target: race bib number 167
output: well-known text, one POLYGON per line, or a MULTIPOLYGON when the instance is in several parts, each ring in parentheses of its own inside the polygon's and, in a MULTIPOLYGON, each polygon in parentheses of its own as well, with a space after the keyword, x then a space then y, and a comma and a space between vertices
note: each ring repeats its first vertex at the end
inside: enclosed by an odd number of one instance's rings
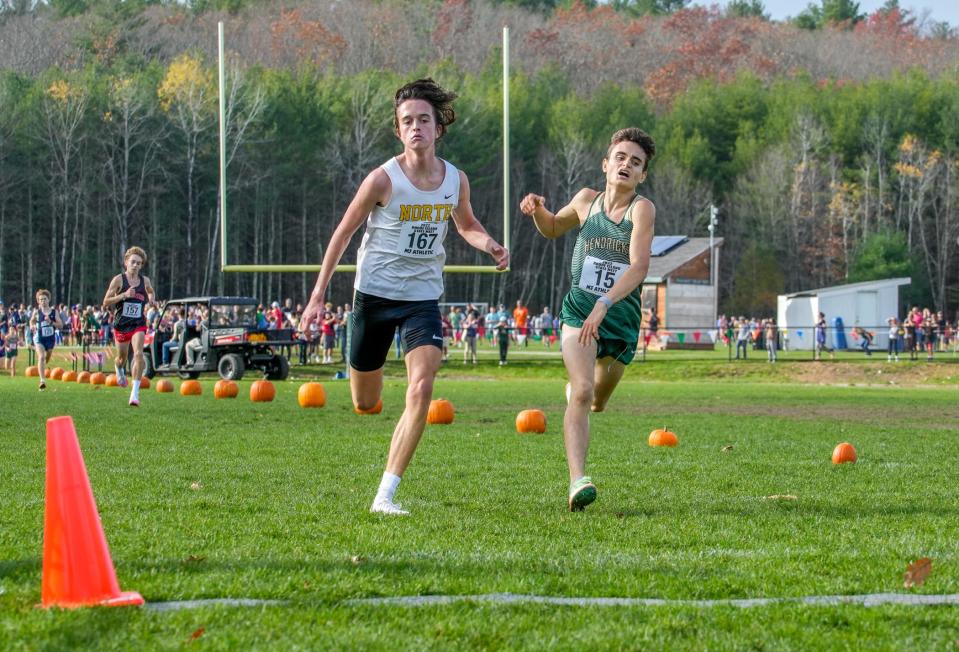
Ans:
POLYGON ((401 229, 397 244, 397 253, 403 256, 418 258, 431 258, 436 256, 441 246, 444 224, 421 221, 402 221, 401 229))

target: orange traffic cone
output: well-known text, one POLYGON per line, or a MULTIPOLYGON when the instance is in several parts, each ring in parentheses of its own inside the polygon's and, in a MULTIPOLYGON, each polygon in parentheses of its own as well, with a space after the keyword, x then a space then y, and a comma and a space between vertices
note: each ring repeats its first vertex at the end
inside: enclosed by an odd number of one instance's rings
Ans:
POLYGON ((46 497, 42 583, 42 607, 124 606, 145 604, 142 596, 135 592, 121 592, 100 520, 71 417, 48 418, 47 425, 47 454, 46 497))

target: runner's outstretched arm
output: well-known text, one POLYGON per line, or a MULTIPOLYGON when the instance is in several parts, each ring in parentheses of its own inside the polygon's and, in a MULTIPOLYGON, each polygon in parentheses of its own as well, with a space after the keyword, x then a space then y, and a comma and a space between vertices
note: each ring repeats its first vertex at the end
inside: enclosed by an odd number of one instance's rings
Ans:
POLYGON ((391 185, 388 175, 380 168, 376 168, 364 180, 336 228, 325 251, 321 269, 309 301, 302 314, 299 327, 301 332, 308 333, 310 325, 318 320, 322 312, 326 290, 335 268, 338 264, 352 237, 371 213, 376 205, 385 205, 389 200, 391 192, 391 185))

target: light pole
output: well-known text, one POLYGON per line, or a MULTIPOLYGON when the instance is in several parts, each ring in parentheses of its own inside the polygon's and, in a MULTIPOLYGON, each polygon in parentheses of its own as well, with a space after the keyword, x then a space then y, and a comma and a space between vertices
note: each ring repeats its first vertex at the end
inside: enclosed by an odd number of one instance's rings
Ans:
POLYGON ((710 284, 713 294, 713 323, 716 323, 718 308, 718 289, 716 286, 715 251, 714 246, 714 234, 718 221, 719 208, 712 204, 710 206, 710 219, 708 227, 709 235, 709 244, 710 284))

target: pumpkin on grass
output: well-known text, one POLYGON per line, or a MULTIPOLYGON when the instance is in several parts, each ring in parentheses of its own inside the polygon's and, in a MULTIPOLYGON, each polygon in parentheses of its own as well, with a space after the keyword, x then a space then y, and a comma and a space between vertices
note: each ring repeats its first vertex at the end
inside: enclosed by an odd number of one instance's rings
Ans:
POLYGON ((61 378, 62 382, 75 382, 78 376, 77 372, 70 370, 64 372, 61 378))
POLYGON ((160 393, 172 393, 174 390, 174 385, 170 380, 162 379, 157 382, 155 390, 160 393))
POLYGON ((118 387, 118 378, 116 374, 112 373, 106 376, 105 385, 111 387, 118 387))
POLYGON ((324 407, 326 403, 326 395, 325 390, 322 384, 317 382, 310 382, 302 384, 298 391, 298 403, 302 408, 324 407))
POLYGON ((39 368, 36 366, 28 366, 25 371, 25 375, 28 377, 35 377, 39 376, 39 368))
POLYGON ((452 424, 455 414, 453 406, 449 400, 443 398, 432 400, 428 411, 427 424, 452 424))
POLYGON ((50 378, 57 380, 61 380, 64 373, 64 368, 56 367, 51 370, 50 374, 50 378))
POLYGON ((372 408, 362 409, 358 406, 354 406, 354 413, 362 415, 372 415, 381 413, 383 408, 383 404, 380 398, 372 408))
POLYGON ((101 372, 95 372, 90 375, 89 381, 91 385, 104 385, 106 381, 106 375, 101 372))
POLYGON ((235 381, 222 379, 214 385, 214 397, 217 399, 236 398, 238 395, 238 387, 235 381))
POLYGON ((855 463, 857 460, 857 453, 853 445, 847 442, 843 442, 836 446, 832 454, 832 461, 835 464, 850 463, 855 463))
POLYGON ((82 371, 77 374, 76 382, 80 384, 90 384, 91 372, 87 371, 82 371))
POLYGON ((151 387, 151 383, 150 379, 145 376, 143 376, 140 381, 140 389, 148 389, 151 387))
POLYGON ((528 409, 520 412, 516 418, 516 428, 518 433, 546 433, 546 416, 541 410, 535 409, 528 409))
POLYGON ((197 395, 202 395, 202 385, 196 380, 189 379, 191 380, 184 380, 180 385, 180 394, 184 396, 197 395))
POLYGON ((678 445, 678 437, 664 426, 663 428, 654 430, 650 433, 648 441, 649 446, 654 447, 665 446, 670 447, 674 447, 678 445))
POLYGON ((250 392, 250 400, 254 402, 271 402, 275 397, 275 388, 272 382, 264 379, 256 381, 251 385, 250 392))

